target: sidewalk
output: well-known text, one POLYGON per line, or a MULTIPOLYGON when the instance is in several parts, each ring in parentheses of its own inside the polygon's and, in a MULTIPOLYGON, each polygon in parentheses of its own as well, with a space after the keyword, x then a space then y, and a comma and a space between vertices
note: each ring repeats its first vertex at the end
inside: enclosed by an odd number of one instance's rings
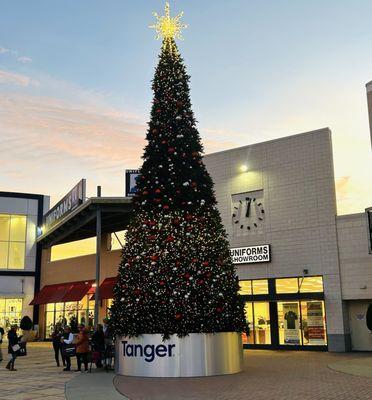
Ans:
MULTIPOLYGON (((370 357, 353 359, 345 361, 341 361, 329 364, 328 367, 332 370, 356 376, 366 377, 372 379, 372 353, 370 357)), ((372 393, 371 396, 372 399, 372 393)))
POLYGON ((0 363, 0 400, 65 400, 65 383, 73 377, 73 373, 64 373, 61 368, 56 367, 54 359, 54 352, 51 343, 30 343, 27 345, 28 355, 25 357, 20 357, 16 359, 15 367, 17 371, 12 372, 4 368, 8 360, 7 348, 3 343, 2 350, 3 348, 4 361, 0 363))
POLYGON ((346 364, 353 360, 358 360, 363 364, 367 363, 368 354, 345 354, 324 352, 251 350, 252 351, 244 351, 244 371, 238 374, 233 375, 198 378, 142 378, 118 376, 114 379, 114 383, 118 390, 133 400, 245 400, 249 399, 260 400, 372 400, 372 379, 364 377, 344 374, 329 369, 327 365, 342 363, 346 364))
POLYGON ((101 370, 92 369, 92 373, 76 373, 73 379, 66 383, 66 400, 98 400, 100 399, 105 400, 130 400, 117 392, 113 384, 113 380, 115 376, 113 372, 107 373, 101 370))

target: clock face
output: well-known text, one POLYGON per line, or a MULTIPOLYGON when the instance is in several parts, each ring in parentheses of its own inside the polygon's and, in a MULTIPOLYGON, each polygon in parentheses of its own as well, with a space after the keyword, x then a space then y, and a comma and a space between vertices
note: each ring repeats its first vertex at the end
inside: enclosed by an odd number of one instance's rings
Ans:
POLYGON ((265 220, 265 212, 263 200, 263 190, 258 191, 237 194, 232 196, 232 218, 233 232, 235 236, 243 236, 255 233, 263 233, 263 229, 265 220))

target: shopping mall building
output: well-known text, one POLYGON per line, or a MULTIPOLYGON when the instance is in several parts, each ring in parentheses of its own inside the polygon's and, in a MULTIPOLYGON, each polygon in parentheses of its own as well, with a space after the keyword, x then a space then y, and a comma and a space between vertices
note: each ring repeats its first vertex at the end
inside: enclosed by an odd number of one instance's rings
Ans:
MULTIPOLYGON (((220 212, 230 240, 232 256, 241 284, 241 293, 246 303, 246 313, 252 335, 243 337, 244 346, 249 348, 302 349, 338 351, 359 350, 372 350, 372 336, 366 325, 366 313, 372 302, 372 272, 371 231, 368 222, 368 211, 363 210, 358 214, 337 216, 331 133, 327 128, 207 155, 204 160, 213 179, 220 212)), ((56 323, 83 323, 92 327, 94 320, 94 298, 97 261, 100 271, 99 284, 99 321, 108 315, 120 257, 120 250, 125 244, 125 231, 131 212, 131 199, 127 197, 85 197, 82 180, 74 189, 80 192, 67 202, 71 192, 44 216, 42 231, 36 242, 42 247, 40 288, 31 304, 39 308, 38 323, 41 337, 48 339, 56 323), (97 253, 97 232, 101 232, 97 253)), ((28 311, 30 296, 24 296, 24 308, 28 311)))
MULTIPOLYGON (((232 256, 241 284, 241 293, 246 303, 246 314, 252 334, 243 336, 244 346, 250 348, 296 349, 340 351, 357 350, 372 350, 372 336, 366 325, 366 313, 372 302, 372 270, 371 227, 372 217, 366 209, 357 214, 337 216, 331 133, 327 128, 207 155, 204 160, 213 179, 220 212, 229 237, 232 256)), ((22 314, 33 315, 42 339, 48 339, 56 323, 93 325, 96 271, 99 266, 99 321, 108 315, 122 247, 125 243, 125 232, 131 213, 131 199, 127 197, 86 197, 84 179, 48 212, 49 200, 44 196, 0 193, 0 325, 8 326, 12 322, 18 322, 22 314), (37 226, 40 231, 36 240, 37 226)))

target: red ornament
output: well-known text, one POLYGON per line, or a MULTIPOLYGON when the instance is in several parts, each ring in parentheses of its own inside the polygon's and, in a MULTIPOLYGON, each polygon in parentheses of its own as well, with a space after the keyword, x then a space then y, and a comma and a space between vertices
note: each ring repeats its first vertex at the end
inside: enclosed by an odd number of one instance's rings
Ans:
POLYGON ((181 262, 177 260, 176 262, 176 266, 180 266, 181 264, 181 262))
POLYGON ((161 199, 157 198, 156 197, 153 201, 156 203, 160 203, 161 201, 161 199))
POLYGON ((168 142, 167 140, 164 140, 160 143, 165 144, 169 143, 168 142))
POLYGON ((204 284, 204 280, 202 279, 200 279, 196 282, 200 285, 204 284))
POLYGON ((217 307, 216 310, 216 312, 221 313, 223 310, 223 308, 221 307, 217 307))
POLYGON ((172 223, 175 225, 179 225, 180 223, 180 219, 176 218, 174 219, 173 219, 172 223))
POLYGON ((138 288, 136 288, 134 292, 135 292, 135 296, 136 294, 137 296, 141 294, 141 290, 138 288))
POLYGON ((189 214, 188 213, 185 217, 185 218, 187 221, 191 221, 193 219, 193 215, 189 214))
POLYGON ((173 236, 171 235, 169 235, 166 240, 168 242, 173 242, 175 240, 173 236))
POLYGON ((156 238, 156 236, 155 235, 151 235, 147 238, 150 240, 155 240, 156 238))
POLYGON ((190 274, 189 273, 185 273, 184 275, 185 279, 189 279, 190 278, 190 274))
POLYGON ((153 261, 157 261, 159 257, 157 256, 159 255, 153 255, 149 258, 153 261))
POLYGON ((195 263, 199 260, 197 258, 193 258, 191 261, 195 263))
POLYGON ((151 226, 155 226, 156 224, 156 222, 154 221, 149 221, 149 225, 151 226))
POLYGON ((164 286, 165 285, 165 281, 163 280, 162 280, 159 282, 160 286, 164 286))
POLYGON ((160 189, 156 189, 155 192, 157 194, 161 193, 161 190, 160 189))
POLYGON ((173 153, 175 152, 175 148, 173 147, 169 147, 168 149, 168 153, 172 154, 173 153))
POLYGON ((158 131, 155 127, 152 131, 153 134, 157 134, 158 132, 158 131))
POLYGON ((160 107, 159 109, 156 110, 157 113, 160 113, 161 111, 160 107))
POLYGON ((205 261, 201 264, 206 267, 209 266, 209 261, 205 261))
POLYGON ((179 190, 178 188, 176 191, 177 194, 180 194, 181 192, 180 188, 179 190))
POLYGON ((192 182, 191 185, 192 187, 196 187, 197 185, 197 183, 196 182, 192 182))
POLYGON ((182 313, 178 312, 175 314, 176 321, 177 320, 181 320, 182 318, 182 313))
POLYGON ((143 195, 148 195, 148 191, 143 191, 143 195))
POLYGON ((169 209, 169 205, 164 205, 163 208, 164 210, 168 210, 169 209))

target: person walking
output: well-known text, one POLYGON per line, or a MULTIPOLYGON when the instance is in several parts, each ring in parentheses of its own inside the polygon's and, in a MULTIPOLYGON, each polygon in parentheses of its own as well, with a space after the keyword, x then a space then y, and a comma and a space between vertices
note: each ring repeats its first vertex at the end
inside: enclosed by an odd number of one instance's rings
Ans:
POLYGON ((102 368, 102 360, 105 350, 105 338, 103 330, 103 326, 99 323, 96 330, 93 334, 91 339, 93 351, 93 360, 98 368, 102 368))
MULTIPOLYGON (((63 335, 61 339, 62 345, 63 346, 67 347, 67 346, 72 344, 74 339, 73 335, 69 326, 65 326, 63 335)), ((65 355, 66 367, 62 370, 65 371, 70 371, 71 369, 71 357, 69 354, 65 353, 65 355)))
POLYGON ((79 332, 77 337, 76 348, 77 368, 78 366, 77 371, 81 371, 82 362, 84 365, 84 370, 88 372, 88 364, 89 342, 89 337, 86 329, 84 325, 80 325, 79 328, 79 332))
POLYGON ((55 360, 58 367, 60 366, 59 357, 60 353, 61 354, 61 358, 64 366, 66 365, 65 358, 65 357, 62 351, 62 341, 61 343, 62 335, 62 330, 60 325, 56 324, 54 330, 52 334, 52 342, 55 355, 55 360))
POLYGON ((9 331, 7 336, 8 338, 8 352, 10 355, 10 360, 6 366, 6 370, 7 369, 11 371, 16 371, 15 367, 14 369, 15 360, 20 349, 19 343, 19 339, 17 334, 18 326, 16 325, 12 325, 10 330, 9 331))
POLYGON ((0 362, 3 361, 3 356, 1 347, 3 340, 5 332, 3 328, 0 325, 0 362))

